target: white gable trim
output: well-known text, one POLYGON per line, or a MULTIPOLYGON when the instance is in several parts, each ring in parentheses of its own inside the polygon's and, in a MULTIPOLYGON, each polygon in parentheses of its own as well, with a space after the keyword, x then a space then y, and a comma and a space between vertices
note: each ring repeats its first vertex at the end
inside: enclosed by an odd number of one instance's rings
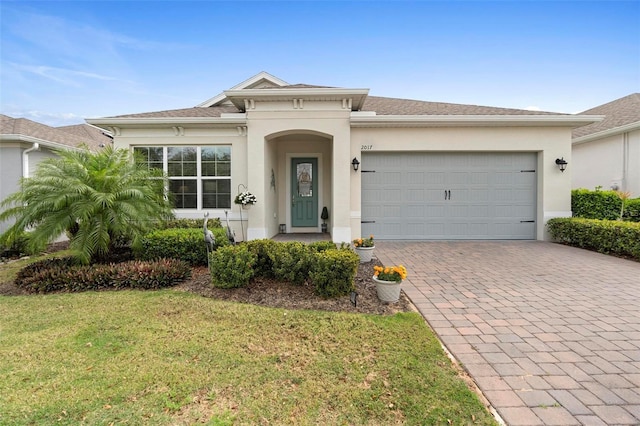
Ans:
MULTIPOLYGON (((290 84, 287 82, 266 72, 262 71, 254 76, 234 86, 230 90, 239 90, 244 89, 262 80, 266 80, 278 86, 285 86, 290 84)), ((226 96, 224 92, 223 92, 208 100, 196 106, 197 107, 210 107, 221 103, 226 100, 226 96)))

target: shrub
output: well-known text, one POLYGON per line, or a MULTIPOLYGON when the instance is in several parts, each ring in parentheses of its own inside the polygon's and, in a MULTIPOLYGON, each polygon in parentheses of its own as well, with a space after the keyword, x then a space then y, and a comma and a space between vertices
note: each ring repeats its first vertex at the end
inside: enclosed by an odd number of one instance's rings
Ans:
POLYGON ((354 284, 354 280, 359 263, 359 255, 348 249, 334 249, 327 250, 314 254, 313 266, 310 273, 310 277, 315 289, 316 294, 325 297, 334 297, 346 295, 355 289, 354 284))
MULTIPOLYGON (((186 228, 184 229, 174 228, 162 230, 154 231, 142 237, 135 247, 135 254, 137 259, 146 260, 165 258, 181 259, 192 265, 207 265, 207 250, 202 229, 196 229, 186 228)), ((229 244, 224 231, 222 228, 215 228, 210 230, 214 233, 216 243, 213 250, 229 244)))
POLYGON ((333 250, 336 249, 336 245, 334 242, 330 241, 316 241, 318 242, 313 242, 308 244, 308 247, 312 250, 317 252, 321 252, 329 250, 333 250))
POLYGON ((30 265, 20 270, 14 284, 32 293, 47 293, 57 291, 64 291, 75 292, 92 290, 129 288, 138 289, 156 289, 174 285, 184 280, 190 276, 190 266, 185 262, 175 259, 162 259, 148 262, 132 261, 115 264, 80 265, 75 258, 67 257, 43 260, 30 265))
POLYGON ((630 199, 626 201, 624 215, 623 219, 634 222, 640 222, 640 198, 636 198, 634 199, 630 199))
POLYGON ((41 241, 37 242, 30 242, 30 234, 24 231, 16 236, 12 236, 8 234, 3 235, 3 237, 0 241, 0 258, 19 257, 25 255, 32 255, 40 253, 46 249, 46 243, 41 241))
POLYGON ((615 191, 604 191, 597 189, 594 192, 586 189, 576 189, 572 191, 571 206, 574 217, 593 219, 603 219, 614 220, 619 218, 622 204, 622 201, 615 191))
POLYGON ((276 245, 274 250, 268 253, 268 255, 273 265, 274 277, 279 280, 289 281, 294 284, 299 285, 303 284, 308 277, 312 264, 312 255, 313 251, 306 244, 299 242, 284 242, 276 245))
POLYGON ((256 262, 257 256, 250 251, 246 245, 229 245, 218 249, 210 254, 210 272, 213 286, 220 288, 234 288, 246 286, 254 275, 254 266, 256 262))
MULTIPOLYGON (((155 221, 157 230, 165 229, 176 228, 185 229, 183 228, 202 229, 203 227, 204 219, 189 219, 181 218, 179 219, 173 219, 156 222, 155 221)), ((222 228, 220 218, 209 218, 207 225, 208 229, 222 228)))
POLYGON ((256 256, 256 262, 254 268, 255 276, 261 276, 267 278, 274 278, 273 263, 268 253, 274 252, 278 243, 272 240, 266 239, 262 239, 260 240, 251 240, 246 243, 248 250, 256 256))
POLYGON ((555 218, 548 221, 547 226, 552 238, 556 241, 578 247, 605 253, 631 257, 640 260, 640 223, 604 220, 599 220, 575 218, 555 218))

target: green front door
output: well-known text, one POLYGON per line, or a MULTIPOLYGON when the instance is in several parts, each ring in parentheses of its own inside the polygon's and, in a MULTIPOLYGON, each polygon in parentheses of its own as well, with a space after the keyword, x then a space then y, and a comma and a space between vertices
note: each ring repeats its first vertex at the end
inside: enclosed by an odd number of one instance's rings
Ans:
POLYGON ((291 171, 292 169, 291 191, 292 195, 291 204, 291 213, 292 227, 318 227, 318 183, 317 158, 292 158, 291 171))

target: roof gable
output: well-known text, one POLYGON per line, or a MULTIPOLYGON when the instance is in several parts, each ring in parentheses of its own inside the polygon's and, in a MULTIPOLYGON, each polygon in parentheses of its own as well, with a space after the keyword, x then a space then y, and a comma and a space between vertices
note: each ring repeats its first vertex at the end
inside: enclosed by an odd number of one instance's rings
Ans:
MULTIPOLYGON (((256 89, 267 88, 275 88, 289 85, 285 81, 266 72, 263 71, 240 83, 228 90, 256 89)), ((231 104, 227 99, 225 93, 221 93, 196 106, 197 107, 206 107, 219 106, 223 104, 231 104)))

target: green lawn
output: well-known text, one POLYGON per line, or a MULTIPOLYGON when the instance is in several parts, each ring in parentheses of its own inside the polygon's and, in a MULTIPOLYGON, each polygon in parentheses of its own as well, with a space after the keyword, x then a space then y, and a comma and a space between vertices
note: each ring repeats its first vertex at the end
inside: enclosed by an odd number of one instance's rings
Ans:
POLYGON ((141 292, 132 291, 0 297, 0 424, 191 424, 201 422, 214 425, 235 424, 449 424, 494 424, 492 418, 456 374, 422 318, 416 314, 400 314, 389 317, 275 309, 218 301, 172 290, 141 292))

